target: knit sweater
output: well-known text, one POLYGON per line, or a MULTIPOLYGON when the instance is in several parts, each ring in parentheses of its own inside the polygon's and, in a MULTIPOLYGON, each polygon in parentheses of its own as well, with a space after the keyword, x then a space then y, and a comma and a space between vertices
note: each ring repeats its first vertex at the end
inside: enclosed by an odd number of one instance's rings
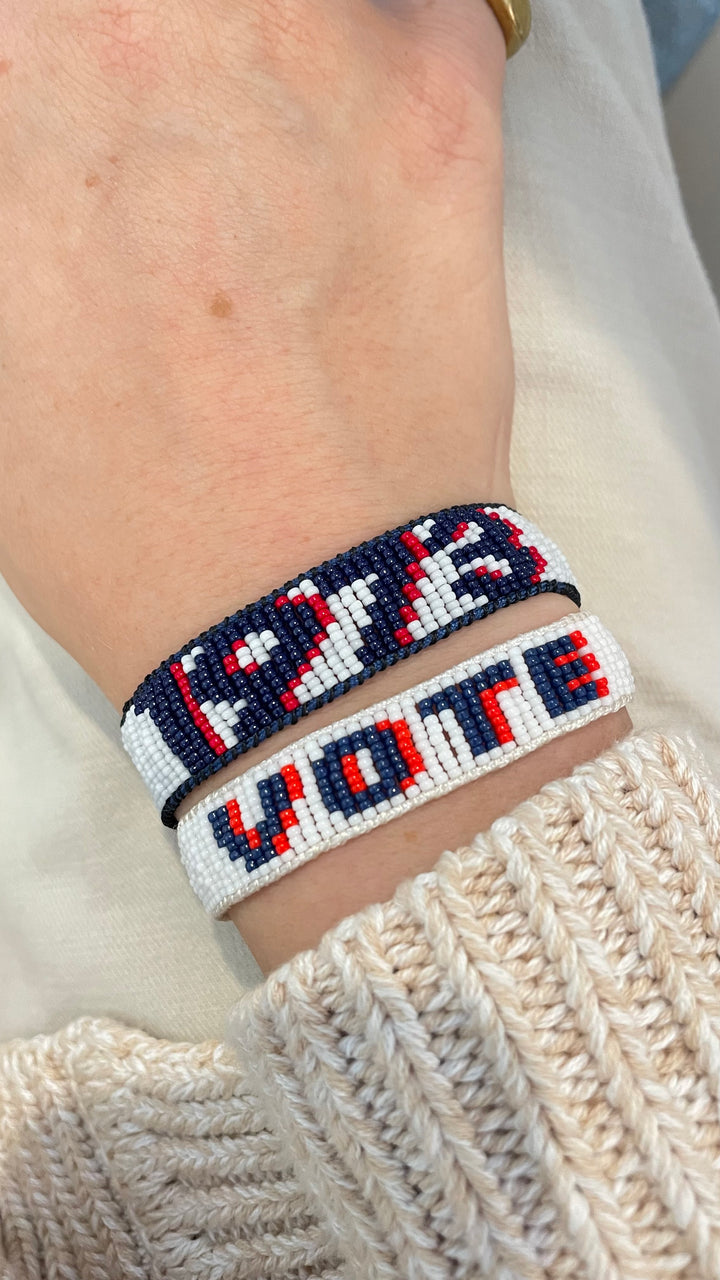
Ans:
POLYGON ((434 871, 401 884, 392 899, 348 919, 246 996, 231 1014, 229 1046, 167 1044, 107 1021, 81 1020, 56 1035, 8 1045, 0 1059, 0 1261, 7 1280, 126 1280, 130 1277, 217 1280, 654 1280, 718 1280, 720 1267, 720 801, 690 743, 651 733, 633 736, 517 808, 465 848, 444 854, 434 871))

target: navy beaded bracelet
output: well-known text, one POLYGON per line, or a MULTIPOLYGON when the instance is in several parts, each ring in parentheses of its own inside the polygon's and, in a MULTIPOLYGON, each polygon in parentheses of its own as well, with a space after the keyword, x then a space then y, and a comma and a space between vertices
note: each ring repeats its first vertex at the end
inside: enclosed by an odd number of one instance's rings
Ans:
POLYGON ((502 504, 460 505, 405 524, 337 556, 225 619, 185 646, 145 678, 123 710, 122 735, 124 745, 147 784, 166 826, 174 827, 176 807, 201 781, 278 731, 403 658, 508 605, 546 591, 563 594, 580 606, 580 595, 564 556, 533 524, 502 504))

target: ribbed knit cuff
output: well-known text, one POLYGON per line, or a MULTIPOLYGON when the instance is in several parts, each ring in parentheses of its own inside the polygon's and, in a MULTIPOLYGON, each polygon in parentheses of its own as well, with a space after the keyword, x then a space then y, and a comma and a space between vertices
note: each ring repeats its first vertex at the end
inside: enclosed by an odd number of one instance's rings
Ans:
POLYGON ((689 744, 653 734, 633 736, 565 779, 551 784, 464 849, 443 855, 436 869, 401 885, 391 902, 365 910, 328 933, 315 950, 296 957, 236 1007, 230 1036, 268 1124, 287 1137, 286 1159, 343 1260, 347 1280, 468 1277, 717 1277, 720 1273, 720 808, 689 744))

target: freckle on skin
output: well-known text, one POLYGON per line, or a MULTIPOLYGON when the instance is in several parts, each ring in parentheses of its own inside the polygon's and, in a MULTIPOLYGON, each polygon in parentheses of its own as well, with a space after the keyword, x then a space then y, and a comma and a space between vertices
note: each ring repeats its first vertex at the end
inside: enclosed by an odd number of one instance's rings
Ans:
POLYGON ((117 165, 119 162, 119 157, 116 155, 112 155, 108 157, 110 164, 117 165))
POLYGON ((0 59, 0 75, 8 73, 12 65, 12 61, 9 59, 0 59))
POLYGON ((96 186, 100 181, 100 177, 94 173, 89 175, 85 179, 85 184, 88 188, 96 186))
POLYGON ((231 299, 226 293, 220 291, 215 294, 209 307, 210 314, 220 317, 227 317, 233 312, 233 305, 231 299))

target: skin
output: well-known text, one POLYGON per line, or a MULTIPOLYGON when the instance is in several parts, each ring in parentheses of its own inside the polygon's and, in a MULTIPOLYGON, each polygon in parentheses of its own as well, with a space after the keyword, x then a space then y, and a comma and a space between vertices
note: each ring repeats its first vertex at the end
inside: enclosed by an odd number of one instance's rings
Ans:
MULTIPOLYGON (((0 0, 0 352, 3 392, 0 413, 0 568, 27 609, 87 670, 119 708, 148 670, 207 625, 328 555, 420 513, 474 499, 513 501, 508 462, 514 386, 502 253, 502 92, 506 51, 497 21, 482 0, 133 0, 0 0)), ((401 876, 433 864, 450 829, 454 843, 474 830, 629 727, 625 714, 577 733, 519 765, 362 838, 362 865, 336 851, 248 900, 233 915, 265 968, 311 943, 340 915, 390 892, 401 876)), ((473 628, 343 699, 342 715, 422 679, 499 639, 568 612, 569 603, 542 599, 473 628)))

